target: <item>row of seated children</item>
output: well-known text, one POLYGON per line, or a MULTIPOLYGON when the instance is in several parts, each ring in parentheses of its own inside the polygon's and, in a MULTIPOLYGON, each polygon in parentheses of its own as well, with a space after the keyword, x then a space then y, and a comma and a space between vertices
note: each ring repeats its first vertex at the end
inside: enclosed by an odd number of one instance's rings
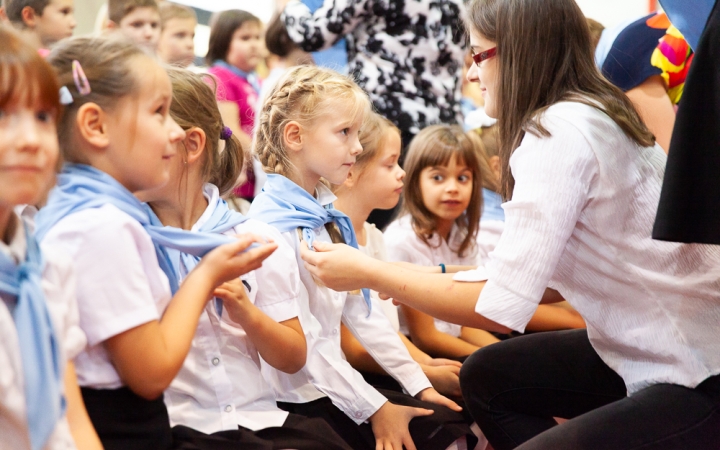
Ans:
MULTIPOLYGON (((75 358, 75 370, 90 419, 105 448, 211 448, 223 445, 235 448, 406 448, 463 448, 476 440, 454 402, 437 393, 380 311, 365 296, 334 292, 315 283, 298 261, 298 226, 305 242, 331 238, 323 224, 337 222, 341 228, 328 227, 336 238, 355 243, 353 229, 340 213, 329 213, 311 195, 317 188, 327 202, 334 198, 319 182, 322 177, 341 184, 361 148, 357 137, 369 108, 368 98, 353 82, 330 71, 304 67, 289 73, 272 93, 260 123, 266 142, 260 157, 278 185, 251 215, 274 225, 278 230, 229 211, 218 192, 228 190, 242 165, 242 151, 229 129, 221 127, 212 89, 192 72, 172 73, 172 84, 165 70, 133 44, 102 38, 78 38, 59 43, 48 57, 59 79, 63 110, 57 104, 58 86, 50 68, 12 33, 2 30, 4 42, 16 42, 6 50, 9 65, 18 66, 27 84, 17 83, 18 76, 9 71, 2 83, 4 126, 27 120, 20 129, 29 136, 1 148, 8 155, 22 154, 45 170, 33 174, 32 195, 4 201, 4 244, 13 249, 18 238, 68 256, 77 278, 74 297, 78 304, 80 328, 87 344, 75 358), (410 395, 374 390, 343 358, 340 345, 340 322, 345 323, 387 371, 396 377, 410 395), (26 230, 9 206, 37 202, 51 182, 58 142, 65 165, 46 204, 36 216, 36 234, 17 232, 8 237, 8 230, 26 230), (274 399, 283 400, 282 408, 325 420, 312 422, 280 411, 274 399), (223 235, 253 230, 257 233, 236 240, 223 235), (38 92, 55 95, 54 103, 39 102, 38 92), (298 218, 296 212, 309 202, 313 206, 298 218), (36 140, 38 128, 45 130, 45 140, 36 140), (260 263, 268 257, 275 258, 260 270, 260 263)), ((16 399, 15 421, 2 423, 17 432, 20 449, 30 440, 33 448, 56 448, 60 441, 36 429, 37 409, 25 409, 34 398, 29 391, 16 399)), ((22 256, 2 267, 20 288, 2 285, 6 309, 18 312, 29 296, 44 308, 42 293, 25 291, 40 278, 23 278, 22 256)), ((46 408, 44 422, 53 426, 65 420, 58 388, 44 400, 56 402, 55 408, 46 408)), ((62 356, 48 376, 31 386, 59 387, 62 356)), ((15 394, 24 380, 33 381, 29 370, 12 365, 15 394)), ((7 341, 16 358, 26 356, 24 346, 7 341)), ((36 326, 14 318, 14 331, 36 326)), ((21 170, 10 182, 16 184, 32 174, 21 170)), ((37 343, 34 350, 48 357, 50 346, 37 343)), ((81 447, 91 448, 89 439, 76 439, 81 447)))

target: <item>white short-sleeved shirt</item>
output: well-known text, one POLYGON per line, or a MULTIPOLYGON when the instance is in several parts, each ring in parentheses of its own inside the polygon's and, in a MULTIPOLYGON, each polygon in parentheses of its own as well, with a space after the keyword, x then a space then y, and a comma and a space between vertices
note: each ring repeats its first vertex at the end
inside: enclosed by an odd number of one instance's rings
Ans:
MULTIPOLYGON (((384 261, 388 261, 387 250, 384 241, 383 233, 374 226, 376 225, 365 222, 364 227, 366 235, 366 246, 359 246, 359 250, 368 255, 376 259, 384 261)), ((390 301, 384 301, 380 299, 376 291, 371 291, 371 295, 373 300, 373 307, 380 307, 397 333, 400 329, 398 307, 390 301)))
MULTIPOLYGON (((257 350, 241 326, 231 321, 226 313, 219 317, 211 300, 200 317, 199 324, 188 355, 181 370, 165 392, 164 399, 167 406, 172 426, 183 425, 208 434, 220 431, 237 429, 238 425, 254 430, 283 425, 288 414, 277 407, 274 391, 262 376, 260 358, 257 350)), ((241 277, 247 284, 246 291, 250 300, 262 311, 275 321, 280 322, 297 317, 299 312, 298 299, 300 288, 300 280, 294 252, 285 242, 276 229, 256 220, 250 219, 224 234, 231 236, 244 233, 251 233, 268 238, 279 244, 278 249, 264 261, 262 267, 241 277)), ((213 214, 219 193, 217 187, 208 183, 203 191, 210 204, 191 230, 197 232, 213 214)), ((169 251, 170 258, 179 258, 179 252, 169 251)), ((185 267, 180 263, 181 272, 185 267)))
POLYGON ((643 148, 631 141, 609 117, 595 108, 575 102, 563 102, 546 109, 541 122, 552 135, 540 138, 528 132, 509 162, 516 184, 511 201, 505 203, 505 230, 486 267, 488 280, 475 307, 479 314, 515 330, 522 331, 532 316, 547 286, 556 289, 585 318, 591 343, 602 359, 623 378, 630 394, 658 382, 694 387, 708 377, 720 373, 720 247, 655 241, 651 238, 667 157, 659 146, 643 148))
POLYGON ((124 385, 116 371, 104 346, 104 341, 123 332, 151 321, 160 319, 172 297, 167 277, 159 266, 152 241, 139 222, 109 203, 99 208, 88 209, 66 216, 50 229, 43 240, 43 244, 61 249, 71 258, 77 275, 77 298, 80 314, 80 326, 87 336, 88 346, 75 359, 79 386, 100 389, 117 389, 124 385))
MULTIPOLYGON (((12 315, 16 298, 5 294, 0 295, 0 448, 29 449, 30 446, 22 362, 17 333, 12 315)), ((41 249, 44 263, 42 278, 42 288, 44 292, 53 326, 61 343, 62 374, 65 370, 65 361, 70 360, 82 350, 86 343, 85 336, 80 328, 75 293, 75 274, 70 261, 62 253, 44 244, 41 249)), ((76 449, 66 418, 62 417, 45 446, 46 450, 76 449)), ((25 261, 27 245, 23 227, 19 223, 9 245, 0 240, 0 251, 12 257, 16 262, 25 261)))
MULTIPOLYGON (((428 241, 430 245, 424 243, 412 228, 411 216, 406 214, 390 224, 384 233, 384 238, 388 253, 389 261, 402 261, 424 266, 436 266, 440 264, 468 266, 477 266, 477 248, 473 246, 465 251, 465 255, 459 256, 456 250, 462 242, 462 236, 457 232, 457 228, 454 224, 450 234, 450 244, 435 233, 428 241)), ((460 337, 462 326, 440 320, 434 319, 435 328, 439 331, 455 337, 460 337)), ((400 331, 406 334, 410 334, 402 313, 400 313, 400 331)))
MULTIPOLYGON (((300 320, 306 335, 308 347, 308 359, 305 367, 295 374, 284 374, 263 363, 263 374, 273 385, 281 402, 305 403, 327 395, 336 406, 358 424, 364 422, 388 400, 363 379, 362 375, 347 362, 342 355, 340 325, 345 324, 348 328, 386 372, 395 378, 411 396, 432 386, 418 364, 412 359, 405 346, 380 308, 372 308, 369 317, 367 306, 362 295, 334 291, 317 283, 306 269, 300 256, 300 240, 296 231, 282 233, 283 237, 294 249, 302 283, 300 291, 300 320)), ((336 198, 328 188, 321 184, 316 187, 318 201, 324 206, 332 203, 336 198)), ((319 241, 331 242, 331 238, 323 226, 314 230, 319 241)))

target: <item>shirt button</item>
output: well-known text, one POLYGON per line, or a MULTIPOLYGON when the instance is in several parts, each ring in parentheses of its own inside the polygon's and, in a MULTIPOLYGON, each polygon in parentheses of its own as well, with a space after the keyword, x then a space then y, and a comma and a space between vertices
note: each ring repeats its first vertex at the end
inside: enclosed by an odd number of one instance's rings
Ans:
POLYGON ((219 358, 216 357, 212 359, 212 363, 215 367, 216 366, 218 365, 220 361, 219 358))
POLYGON ((229 413, 230 412, 231 412, 233 408, 232 407, 231 405, 228 405, 225 407, 225 411, 229 413))
POLYGON ((359 419, 363 416, 362 412, 359 411, 355 413, 355 417, 358 419, 359 419))
POLYGON ((332 334, 335 335, 338 333, 337 327, 336 329, 335 327, 332 331, 332 334))

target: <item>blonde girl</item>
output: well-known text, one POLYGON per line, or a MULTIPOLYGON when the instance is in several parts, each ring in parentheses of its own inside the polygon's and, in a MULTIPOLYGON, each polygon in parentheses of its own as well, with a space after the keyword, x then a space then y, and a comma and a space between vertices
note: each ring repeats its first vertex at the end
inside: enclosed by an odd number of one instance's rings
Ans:
POLYGON ((455 403, 437 393, 378 308, 372 308, 368 292, 349 293, 333 291, 316 282, 300 263, 300 249, 316 242, 343 241, 357 247, 356 237, 348 217, 333 208, 334 195, 322 180, 335 184, 343 184, 362 149, 358 136, 364 119, 369 112, 369 99, 358 86, 347 78, 327 69, 302 66, 292 69, 279 81, 263 105, 255 138, 257 155, 269 177, 263 191, 254 201, 248 215, 275 226, 295 251, 300 269, 301 322, 308 341, 308 362, 303 370, 294 375, 268 371, 285 409, 311 417, 324 417, 354 449, 425 448, 446 448, 460 438, 472 435, 458 414, 441 405, 459 409, 455 403), (380 393, 366 382, 342 357, 339 328, 343 322, 381 365, 413 396, 387 392, 380 393))
MULTIPOLYGON (((175 144, 178 156, 171 163, 169 182, 164 187, 141 194, 163 224, 196 232, 208 232, 232 236, 246 232, 266 237, 278 244, 278 248, 261 267, 221 286, 215 294, 224 303, 221 310, 211 301, 204 308, 188 355, 182 368, 165 393, 165 399, 176 442, 191 443, 202 448, 216 448, 218 442, 233 443, 261 442, 268 447, 303 449, 349 449, 343 440, 324 422, 291 415, 277 407, 271 386, 263 379, 260 370, 260 357, 277 370, 293 373, 301 369, 306 361, 305 337, 297 316, 299 310, 297 302, 300 280, 293 252, 274 228, 230 210, 222 197, 231 191, 243 167, 243 151, 238 140, 222 123, 213 88, 200 76, 186 70, 168 69, 173 91, 170 115, 186 133, 185 139, 175 144)), ((168 249, 173 264, 178 266, 181 279, 198 263, 195 257, 168 249)))
POLYGON ((135 448, 168 448, 172 441, 162 394, 179 371, 188 352, 201 311, 217 286, 253 269, 277 247, 269 244, 242 254, 255 238, 243 238, 206 253, 226 240, 213 235, 199 235, 153 225, 147 210, 132 194, 161 186, 168 181, 170 164, 177 155, 174 144, 185 138, 185 133, 168 115, 173 92, 167 74, 154 60, 130 43, 107 39, 79 38, 61 42, 48 57, 58 74, 66 105, 58 130, 61 151, 66 163, 47 204, 37 215, 37 236, 44 244, 60 246, 72 259, 78 276, 77 291, 81 325, 89 343, 75 359, 78 379, 90 417, 106 449, 135 448), (181 286, 161 243, 200 255, 207 254, 181 286))
MULTIPOLYGON (((379 259, 388 261, 388 251, 381 231, 366 221, 373 209, 388 209, 396 207, 403 189, 405 172, 398 164, 401 149, 400 132, 390 121, 376 113, 372 113, 366 119, 362 128, 361 143, 364 150, 358 157, 345 182, 333 190, 338 198, 334 204, 336 208, 349 216, 357 236, 360 251, 379 259)), ((458 374, 461 364, 455 361, 431 357, 421 350, 401 332, 400 337, 415 361, 419 363, 436 390, 446 395, 456 396, 460 395, 458 374)), ((398 387, 394 380, 386 376, 383 370, 346 327, 342 327, 342 341, 343 351, 349 362, 362 373, 365 378, 377 386, 398 387)), ((397 307, 388 302, 377 301, 372 305, 383 309, 397 332, 400 327, 397 307)))

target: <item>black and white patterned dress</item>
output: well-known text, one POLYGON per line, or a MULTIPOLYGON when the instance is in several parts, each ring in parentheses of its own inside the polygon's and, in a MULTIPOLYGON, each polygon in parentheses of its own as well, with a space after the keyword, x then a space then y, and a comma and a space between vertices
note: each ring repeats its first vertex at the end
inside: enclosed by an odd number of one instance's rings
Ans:
POLYGON ((460 17, 463 6, 463 0, 325 0, 324 5, 313 13, 304 5, 298 2, 290 2, 284 12, 284 20, 291 38, 307 51, 315 51, 329 48, 342 36, 348 37, 348 56, 350 73, 369 95, 377 111, 395 123, 402 132, 404 145, 425 126, 439 123, 462 124, 462 118, 460 106, 462 66, 467 44, 460 17))

